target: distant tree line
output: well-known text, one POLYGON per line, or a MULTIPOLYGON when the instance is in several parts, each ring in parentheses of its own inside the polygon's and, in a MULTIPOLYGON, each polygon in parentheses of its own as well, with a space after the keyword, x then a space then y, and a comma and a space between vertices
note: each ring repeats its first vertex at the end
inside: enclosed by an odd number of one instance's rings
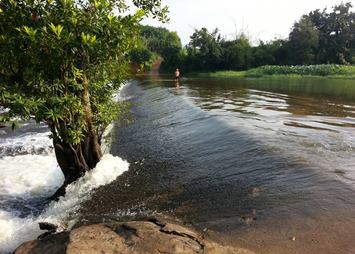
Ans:
POLYGON ((140 26, 140 34, 142 39, 135 49, 132 50, 130 54, 130 58, 133 63, 140 65, 142 71, 149 69, 154 63, 158 58, 162 58, 162 62, 160 67, 160 71, 170 71, 175 68, 182 63, 181 58, 181 54, 182 48, 181 41, 179 37, 176 32, 172 32, 165 28, 160 27, 144 26, 140 26))
POLYGON ((253 46, 245 34, 239 34, 235 39, 229 40, 223 38, 217 29, 209 32, 205 27, 195 31, 190 38, 189 44, 182 49, 180 39, 175 32, 171 32, 164 28, 157 28, 143 25, 141 29, 144 45, 140 50, 153 52, 161 56, 164 60, 161 66, 161 71, 171 71, 177 67, 183 68, 184 72, 230 70, 244 70, 265 65, 301 65, 324 64, 342 64, 349 65, 355 63, 355 14, 352 10, 353 5, 349 2, 334 6, 330 12, 326 9, 318 9, 302 16, 299 21, 294 24, 287 39, 277 39, 266 43, 261 40, 257 46, 253 46))

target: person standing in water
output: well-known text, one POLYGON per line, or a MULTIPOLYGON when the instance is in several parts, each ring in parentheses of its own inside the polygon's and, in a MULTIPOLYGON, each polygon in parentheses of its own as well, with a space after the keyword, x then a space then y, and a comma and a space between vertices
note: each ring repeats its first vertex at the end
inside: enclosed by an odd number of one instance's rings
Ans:
POLYGON ((175 73, 175 81, 178 81, 180 78, 180 72, 178 68, 176 68, 175 73))

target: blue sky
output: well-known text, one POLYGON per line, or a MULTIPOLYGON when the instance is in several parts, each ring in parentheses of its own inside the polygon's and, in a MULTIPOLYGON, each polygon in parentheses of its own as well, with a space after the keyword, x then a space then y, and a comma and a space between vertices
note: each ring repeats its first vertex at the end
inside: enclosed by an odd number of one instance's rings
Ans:
MULTIPOLYGON (((342 0, 293 0, 289 1, 285 0, 248 0, 246 1, 232 0, 161 0, 164 4, 169 6, 170 10, 170 20, 169 24, 162 24, 153 20, 148 20, 142 23, 158 26, 163 26, 178 33, 184 45, 188 43, 189 39, 195 28, 207 27, 210 31, 216 27, 220 29, 221 34, 229 38, 233 38, 238 33, 243 32, 248 35, 252 42, 256 43, 260 39, 267 41, 277 38, 286 38, 294 22, 298 20, 302 15, 316 9, 322 9, 326 7, 331 7, 342 2, 342 0)), ((355 0, 345 1, 343 2, 351 2, 355 7, 355 0)))

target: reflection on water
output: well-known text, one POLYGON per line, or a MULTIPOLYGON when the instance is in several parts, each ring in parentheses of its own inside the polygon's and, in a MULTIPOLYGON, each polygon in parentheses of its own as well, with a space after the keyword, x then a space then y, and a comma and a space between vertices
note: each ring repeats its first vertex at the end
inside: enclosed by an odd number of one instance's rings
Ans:
POLYGON ((294 253, 347 253, 353 247, 345 232, 354 233, 355 183, 355 87, 354 81, 312 79, 304 80, 258 80, 184 79, 177 85, 174 81, 158 77, 131 84, 122 91, 122 96, 128 98, 133 104, 134 123, 116 128, 116 139, 111 152, 128 160, 132 165, 129 172, 112 184, 97 191, 92 200, 86 203, 82 210, 83 220, 98 221, 120 217, 123 213, 135 215, 160 212, 172 214, 201 229, 207 228, 222 234, 222 239, 243 239, 257 249, 256 245, 260 244, 264 250, 270 247, 270 253, 289 253, 272 246, 295 247, 294 253), (305 240, 289 246, 289 237, 300 234, 316 240, 312 243, 305 240), (315 242, 324 241, 330 244, 324 252, 315 242), (319 225, 322 225, 322 236, 318 235, 319 225), (337 251, 335 246, 343 246, 343 251, 337 251), (333 232, 337 232, 338 238, 332 236, 333 232))
POLYGON ((342 172, 339 176, 346 180, 351 180, 355 188, 355 161, 352 157, 355 153, 355 81, 326 80, 320 79, 308 80, 239 80, 235 81, 209 80, 198 80, 188 81, 186 85, 185 96, 197 106, 215 116, 241 131, 249 132, 254 138, 262 141, 265 146, 272 150, 276 150, 295 160, 303 160, 310 164, 315 166, 324 171, 333 173, 342 172))

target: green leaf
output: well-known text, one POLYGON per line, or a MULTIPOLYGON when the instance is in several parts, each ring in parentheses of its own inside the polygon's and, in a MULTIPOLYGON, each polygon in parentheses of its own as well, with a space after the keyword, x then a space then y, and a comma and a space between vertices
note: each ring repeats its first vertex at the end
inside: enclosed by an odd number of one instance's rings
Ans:
POLYGON ((83 31, 81 34, 81 37, 84 43, 88 44, 90 43, 92 44, 96 42, 96 35, 85 34, 83 31))
POLYGON ((11 5, 16 6, 17 6, 17 1, 15 0, 11 0, 9 1, 11 5))
POLYGON ((91 36, 90 42, 93 43, 95 43, 96 39, 96 35, 92 35, 94 36, 91 36))
POLYGON ((63 26, 59 25, 55 26, 52 22, 49 26, 54 34, 56 35, 59 40, 61 35, 61 34, 63 30, 63 26))
POLYGON ((57 109, 49 109, 46 113, 45 111, 45 115, 47 119, 48 120, 49 120, 55 123, 57 123, 60 121, 58 120, 63 120, 63 117, 61 113, 61 112, 55 110, 57 109))
POLYGON ((13 121, 11 127, 13 131, 15 128, 19 128, 19 122, 17 121, 13 121))
POLYGON ((67 7, 71 5, 73 2, 72 0, 62 0, 63 4, 63 5, 67 7))
POLYGON ((8 114, 4 114, 6 115, 0 115, 0 122, 5 123, 9 122, 10 120, 10 118, 8 114))
POLYGON ((77 69, 79 68, 74 67, 73 70, 73 74, 75 78, 82 78, 83 76, 83 70, 77 69))
POLYGON ((107 17, 110 23, 112 23, 112 21, 113 21, 115 17, 110 15, 107 16, 107 17))
POLYGON ((146 14, 146 12, 142 9, 138 9, 135 14, 135 17, 139 20, 141 20, 146 14))
POLYGON ((88 40, 88 35, 86 35, 83 31, 81 34, 81 37, 84 43, 87 43, 89 39, 88 40))

